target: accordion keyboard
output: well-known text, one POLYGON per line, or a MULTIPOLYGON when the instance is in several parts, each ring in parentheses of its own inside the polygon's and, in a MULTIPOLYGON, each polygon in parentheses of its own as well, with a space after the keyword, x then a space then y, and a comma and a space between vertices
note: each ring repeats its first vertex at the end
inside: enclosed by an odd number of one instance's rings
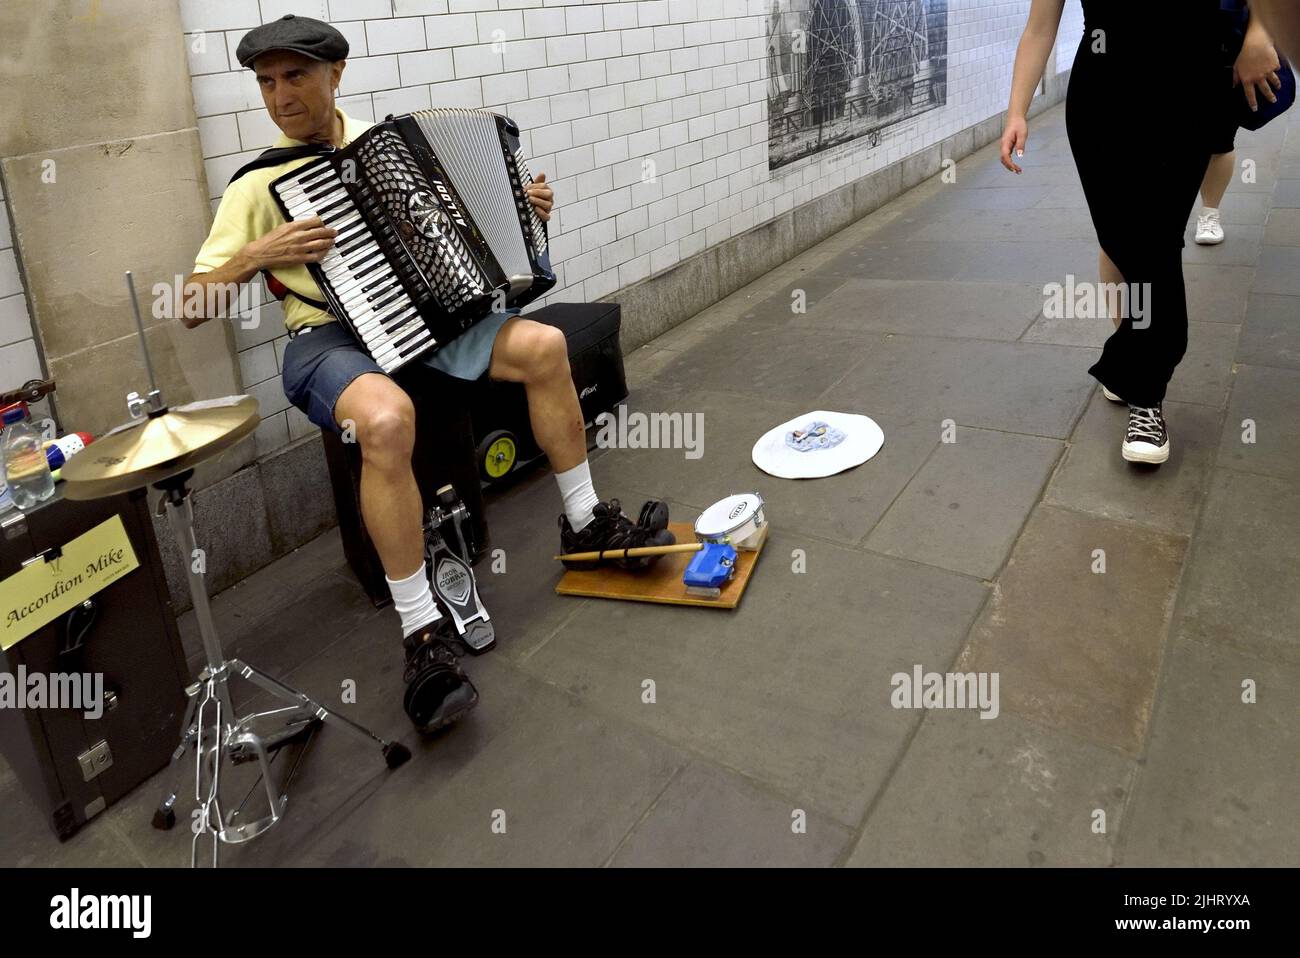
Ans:
POLYGON ((377 364, 388 373, 434 345, 433 334, 423 320, 346 189, 336 168, 325 161, 301 167, 301 176, 281 178, 274 187, 295 221, 319 216, 325 225, 339 231, 333 246, 319 265, 333 295, 348 314, 353 330, 377 364))

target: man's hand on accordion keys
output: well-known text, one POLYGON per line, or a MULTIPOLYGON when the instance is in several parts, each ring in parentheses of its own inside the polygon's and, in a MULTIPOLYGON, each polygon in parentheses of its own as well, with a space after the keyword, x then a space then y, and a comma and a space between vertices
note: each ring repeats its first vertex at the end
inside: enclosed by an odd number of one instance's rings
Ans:
POLYGON ((310 263, 319 263, 334 244, 337 230, 325 226, 319 216, 306 219, 291 221, 278 227, 259 239, 248 244, 245 250, 258 269, 282 267, 310 263))
POLYGON ((529 200, 537 210, 539 218, 544 222, 549 221, 554 203, 554 195, 550 186, 546 182, 546 173, 539 173, 527 189, 527 195, 529 200))

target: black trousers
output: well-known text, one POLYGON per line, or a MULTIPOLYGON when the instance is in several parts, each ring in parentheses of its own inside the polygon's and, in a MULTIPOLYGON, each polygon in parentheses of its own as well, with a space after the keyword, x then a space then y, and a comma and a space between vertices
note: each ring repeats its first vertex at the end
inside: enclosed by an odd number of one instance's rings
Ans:
POLYGON ((1163 400, 1168 383, 1187 348, 1188 318, 1182 259, 1185 228, 1211 157, 1212 114, 1206 114, 1207 100, 1225 76, 1213 52, 1213 21, 1191 15, 1171 30, 1169 22, 1140 29, 1127 14, 1105 16, 1103 26, 1088 23, 1071 73, 1066 110, 1067 134, 1101 248, 1119 270, 1130 289, 1142 291, 1140 316, 1130 309, 1089 372, 1113 392, 1132 405, 1155 406, 1163 400), (1096 50, 1096 29, 1106 29, 1105 50, 1096 50), (1151 50, 1177 51, 1176 59, 1151 54, 1151 50))

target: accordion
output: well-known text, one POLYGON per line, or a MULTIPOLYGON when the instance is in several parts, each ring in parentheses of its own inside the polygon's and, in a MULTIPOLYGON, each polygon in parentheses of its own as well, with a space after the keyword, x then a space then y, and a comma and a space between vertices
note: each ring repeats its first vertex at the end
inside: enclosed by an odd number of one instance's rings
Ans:
POLYGON ((488 315, 531 302, 556 285, 549 259, 547 230, 525 193, 531 181, 515 122, 500 114, 474 109, 439 109, 386 118, 344 148, 332 151, 272 181, 270 191, 286 219, 319 218, 338 232, 334 246, 319 264, 307 264, 333 313, 386 373, 440 347, 488 315))

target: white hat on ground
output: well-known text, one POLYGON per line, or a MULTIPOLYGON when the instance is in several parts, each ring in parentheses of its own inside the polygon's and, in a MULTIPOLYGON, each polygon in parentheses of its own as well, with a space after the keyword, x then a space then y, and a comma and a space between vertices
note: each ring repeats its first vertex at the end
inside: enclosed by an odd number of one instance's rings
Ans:
POLYGON ((880 427, 867 416, 830 411, 820 410, 800 415, 766 432, 755 444, 752 451, 753 462, 764 471, 779 478, 813 478, 830 476, 859 465, 873 457, 883 445, 884 435, 880 427))

